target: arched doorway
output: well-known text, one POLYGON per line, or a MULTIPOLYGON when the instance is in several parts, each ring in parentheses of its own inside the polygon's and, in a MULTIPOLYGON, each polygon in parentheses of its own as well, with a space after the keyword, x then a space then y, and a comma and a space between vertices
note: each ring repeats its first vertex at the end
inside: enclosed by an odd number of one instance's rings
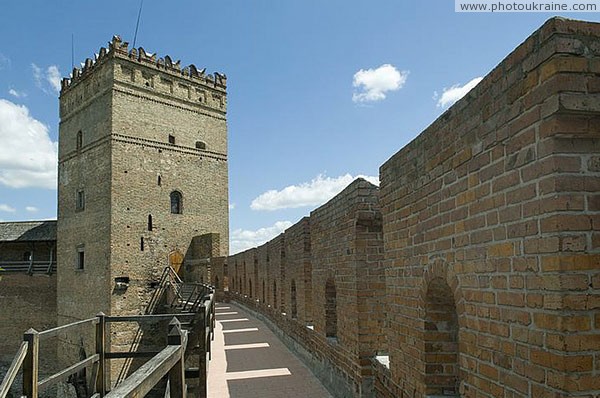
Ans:
POLYGON ((181 267, 183 262, 184 256, 177 248, 169 253, 169 263, 170 265, 175 271, 180 277, 182 273, 182 267, 181 267))

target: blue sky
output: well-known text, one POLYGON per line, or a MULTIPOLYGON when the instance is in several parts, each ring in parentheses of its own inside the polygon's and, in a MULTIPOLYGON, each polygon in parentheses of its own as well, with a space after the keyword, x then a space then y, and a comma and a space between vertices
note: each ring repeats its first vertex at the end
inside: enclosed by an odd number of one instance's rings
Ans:
MULTIPOLYGON (((542 13, 478 14, 454 13, 454 1, 390 1, 236 0, 212 2, 165 2, 145 0, 136 46, 213 71, 225 72, 228 76, 230 201, 230 221, 233 251, 261 243, 310 212, 359 174, 376 180, 379 166, 419 133, 553 14, 542 13)), ((139 1, 36 1, 4 2, 0 18, 0 164, 0 221, 56 218, 55 166, 58 125, 57 80, 71 71, 71 38, 73 34, 76 65, 105 45, 114 33, 132 43, 139 1)), ((575 13, 564 16, 593 21, 600 21, 600 14, 575 13)))

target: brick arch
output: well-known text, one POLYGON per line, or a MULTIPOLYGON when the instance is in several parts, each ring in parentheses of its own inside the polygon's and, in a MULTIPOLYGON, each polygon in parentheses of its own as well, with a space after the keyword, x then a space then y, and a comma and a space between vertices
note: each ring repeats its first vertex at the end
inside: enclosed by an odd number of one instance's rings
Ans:
POLYGON ((424 269, 419 300, 419 311, 422 322, 422 342, 424 348, 422 352, 422 373, 426 395, 459 396, 460 372, 460 363, 459 334, 460 328, 464 327, 465 317, 460 315, 464 313, 464 301, 453 266, 441 258, 433 258, 424 269))
MULTIPOLYGON (((424 303, 427 293, 428 288, 432 280, 439 278, 443 279, 449 286, 459 318, 459 326, 464 328, 464 318, 460 315, 464 313, 464 298, 461 290, 459 286, 458 279, 454 271, 454 265, 447 262, 444 258, 438 257, 431 260, 424 268, 420 290, 420 299, 421 303, 424 303)), ((420 304, 421 317, 423 317, 424 306, 420 304)))

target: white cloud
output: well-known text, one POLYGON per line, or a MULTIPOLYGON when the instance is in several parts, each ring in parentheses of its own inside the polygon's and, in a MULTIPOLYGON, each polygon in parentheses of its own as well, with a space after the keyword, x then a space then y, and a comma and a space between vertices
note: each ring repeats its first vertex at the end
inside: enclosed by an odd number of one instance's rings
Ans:
POLYGON ((53 142, 48 135, 48 128, 44 124, 30 116, 27 107, 17 105, 7 100, 0 99, 0 159, 0 183, 13 188, 38 187, 56 189, 57 177, 57 142, 53 142))
POLYGON ((36 207, 32 206, 26 206, 25 210, 28 212, 37 212, 40 210, 36 207))
POLYGON ((434 92, 434 100, 437 100, 437 106, 444 108, 453 104, 460 99, 465 95, 479 83, 483 78, 481 77, 476 77, 461 87, 458 83, 449 88, 444 88, 441 97, 439 96, 437 92, 434 92))
POLYGON ((14 89, 10 88, 12 89, 9 89, 9 94, 17 98, 22 98, 27 96, 27 94, 26 93, 22 91, 18 91, 14 89))
POLYGON ((61 75, 57 66, 56 65, 52 65, 48 67, 46 77, 47 80, 56 93, 59 93, 61 88, 61 75))
POLYGON ((355 102, 372 102, 382 100, 386 98, 386 92, 391 91, 395 91, 402 88, 406 81, 409 73, 408 71, 398 71, 392 64, 385 64, 375 69, 361 69, 353 75, 353 85, 357 90, 353 95, 352 100, 355 102))
POLYGON ((0 211, 5 212, 11 212, 11 213, 16 211, 16 209, 6 204, 0 204, 0 211))
POLYGON ((293 225, 290 221, 277 221, 273 226, 257 229, 259 230, 249 230, 237 229, 232 232, 230 239, 230 253, 233 254, 243 251, 250 248, 259 246, 280 234, 293 225))
POLYGON ((373 176, 365 176, 359 175, 355 177, 349 174, 342 175, 336 178, 327 177, 320 174, 309 182, 293 185, 286 187, 281 190, 270 190, 260 195, 253 200, 250 207, 254 210, 265 210, 270 211, 279 209, 294 208, 319 205, 324 203, 336 195, 357 178, 361 177, 374 184, 379 185, 378 178, 373 176))
POLYGON ((32 63, 33 76, 37 87, 48 93, 47 86, 49 85, 53 93, 59 93, 61 86, 61 75, 59 70, 56 65, 52 65, 47 68, 45 72, 39 67, 34 63, 32 63))

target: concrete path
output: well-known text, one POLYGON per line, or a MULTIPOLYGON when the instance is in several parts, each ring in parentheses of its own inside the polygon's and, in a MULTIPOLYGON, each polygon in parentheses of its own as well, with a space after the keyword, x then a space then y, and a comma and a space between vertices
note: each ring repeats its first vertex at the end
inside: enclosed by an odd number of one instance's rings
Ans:
POLYGON ((208 391, 208 398, 255 398, 282 398, 307 397, 324 398, 332 397, 311 372, 271 331, 266 325, 233 303, 216 304, 216 325, 215 336, 212 347, 212 358, 209 364, 208 391))

